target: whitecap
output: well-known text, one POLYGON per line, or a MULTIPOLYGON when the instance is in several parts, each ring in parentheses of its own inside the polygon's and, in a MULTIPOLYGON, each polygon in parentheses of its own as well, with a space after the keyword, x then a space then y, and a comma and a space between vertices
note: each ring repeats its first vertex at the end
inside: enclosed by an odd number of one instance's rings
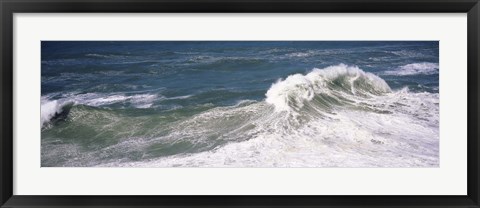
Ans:
POLYGON ((423 62, 420 63, 414 63, 401 66, 398 69, 384 72, 383 74, 386 75, 407 76, 410 75, 415 75, 422 74, 427 75, 438 74, 439 72, 439 64, 437 63, 423 62))

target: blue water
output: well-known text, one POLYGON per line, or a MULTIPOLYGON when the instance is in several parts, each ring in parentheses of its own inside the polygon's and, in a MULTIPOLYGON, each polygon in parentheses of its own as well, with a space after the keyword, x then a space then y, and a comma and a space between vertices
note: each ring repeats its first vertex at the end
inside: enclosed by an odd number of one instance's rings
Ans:
MULTIPOLYGON (((347 111, 352 115, 364 111, 376 116, 389 116, 402 122, 412 120, 429 131, 438 131, 439 57, 439 43, 435 41, 204 41, 42 41, 41 83, 42 101, 42 166, 121 166, 127 164, 139 166, 166 167, 177 166, 198 167, 202 166, 223 167, 332 167, 345 166, 338 162, 332 161, 321 163, 302 163, 287 154, 283 156, 285 162, 269 162, 259 158, 273 155, 268 153, 228 158, 218 152, 226 151, 233 145, 240 145, 273 135, 282 138, 300 134, 299 128, 312 122, 337 116, 347 111), (273 88, 272 84, 281 82, 292 89, 303 84, 302 80, 315 70, 321 70, 336 65, 334 78, 326 81, 329 93, 320 92, 319 87, 315 87, 308 91, 315 98, 306 98, 299 92, 281 97, 273 88), (295 126, 295 132, 276 132, 279 127, 263 126, 257 123, 268 120, 269 124, 279 122, 280 118, 259 118, 258 113, 285 115, 289 125, 283 128, 289 130, 295 126), (293 121, 298 122, 298 114, 313 115, 315 111, 322 115, 293 125, 293 121), (211 126, 202 123, 216 122, 233 114, 230 120, 211 126), (396 102, 372 103, 389 97, 399 98, 396 102), (346 87, 354 77, 361 77, 357 85, 346 87), (217 155, 215 161, 205 162, 208 154, 217 155), (281 105, 282 99, 290 100, 286 103, 295 113, 281 105), (252 114, 236 112, 243 108, 251 108, 248 112, 256 111, 252 114), (306 76, 302 78, 286 78, 295 74, 306 76), (211 120, 197 120, 212 114, 211 120), (432 101, 428 103, 415 103, 426 99, 432 101), (271 89, 270 100, 266 93, 271 89), (233 135, 227 136, 233 132, 243 132, 233 135), (245 157, 249 157, 251 162, 245 161, 245 157), (337 75, 344 70, 348 73, 337 75), (379 82, 386 83, 387 89, 379 82), (203 159, 193 159, 195 155, 203 159), (177 163, 167 162, 181 160, 177 163)), ((389 152, 401 151, 411 152, 404 157, 410 157, 401 167, 438 166, 438 135, 431 133, 430 138, 418 135, 427 141, 414 144, 419 151, 423 148, 429 149, 427 156, 397 146, 385 147, 385 153, 378 156, 383 162, 392 157, 389 152)), ((362 121, 352 120, 353 124, 365 127, 373 135, 364 140, 370 145, 388 143, 389 138, 402 138, 398 130, 379 133, 377 127, 371 129, 362 121)), ((389 162, 379 163, 372 158, 366 163, 342 163, 353 167, 392 166, 389 162)), ((328 154, 308 153, 325 159, 328 154)), ((306 86, 315 85, 309 77, 306 86)), ((317 136, 322 143, 328 136, 317 136)), ((371 147, 358 147, 364 151, 369 151, 371 147)), ((320 71, 322 81, 327 75, 320 71)), ((282 86, 280 91, 291 93, 282 86)), ((297 153, 306 153, 296 144, 300 149, 297 153)), ((345 153, 344 158, 354 157, 345 153)), ((418 136, 412 131, 412 137, 418 136)))

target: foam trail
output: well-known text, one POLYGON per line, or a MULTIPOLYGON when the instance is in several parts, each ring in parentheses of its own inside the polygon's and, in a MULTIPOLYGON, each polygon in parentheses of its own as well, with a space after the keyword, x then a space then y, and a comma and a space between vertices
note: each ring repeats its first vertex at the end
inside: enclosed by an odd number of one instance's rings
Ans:
POLYGON ((130 96, 119 94, 107 95, 103 94, 91 93, 72 95, 66 98, 78 104, 82 104, 92 106, 101 106, 108 105, 116 103, 128 102, 136 105, 137 106, 151 106, 152 102, 158 97, 154 94, 148 94, 130 95, 130 96))
POLYGON ((50 100, 50 96, 42 96, 41 101, 41 127, 43 127, 53 118, 58 114, 62 113, 63 109, 66 105, 72 104, 77 105, 85 105, 97 107, 102 106, 109 105, 117 103, 130 103, 133 107, 138 108, 148 108, 152 107, 154 101, 158 98, 164 99, 155 94, 147 94, 129 95, 131 96, 117 94, 111 95, 100 94, 94 93, 87 93, 85 94, 72 94, 64 95, 64 97, 56 100, 50 100))
POLYGON ((405 65, 398 68, 398 70, 388 71, 384 72, 385 75, 390 75, 403 76, 414 75, 423 74, 425 75, 438 74, 439 67, 439 63, 422 62, 420 63, 414 63, 405 65))

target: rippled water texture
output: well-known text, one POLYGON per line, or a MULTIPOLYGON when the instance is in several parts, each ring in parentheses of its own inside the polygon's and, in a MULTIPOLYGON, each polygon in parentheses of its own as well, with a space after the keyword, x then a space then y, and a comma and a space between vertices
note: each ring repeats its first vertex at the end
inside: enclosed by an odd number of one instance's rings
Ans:
POLYGON ((65 41, 42 41, 41 129, 41 163, 43 167, 105 166, 112 167, 439 167, 439 47, 437 41, 389 41, 385 42, 369 41, 312 41, 308 42, 292 41, 270 42, 239 41, 229 42, 190 41, 178 42, 107 41, 93 42, 65 41))

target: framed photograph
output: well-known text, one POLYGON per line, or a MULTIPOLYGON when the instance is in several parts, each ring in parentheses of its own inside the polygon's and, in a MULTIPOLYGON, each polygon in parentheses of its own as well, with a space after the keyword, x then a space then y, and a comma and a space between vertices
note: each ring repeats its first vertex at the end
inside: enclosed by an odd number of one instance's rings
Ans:
POLYGON ((199 0, 171 1, 165 0, 15 1, 3 0, 1 4, 1 101, 0 207, 329 207, 357 207, 370 206, 393 207, 479 207, 479 145, 478 141, 479 17, 480 7, 477 0, 387 1, 356 0, 326 1, 293 1, 285 0, 233 1, 199 0))

